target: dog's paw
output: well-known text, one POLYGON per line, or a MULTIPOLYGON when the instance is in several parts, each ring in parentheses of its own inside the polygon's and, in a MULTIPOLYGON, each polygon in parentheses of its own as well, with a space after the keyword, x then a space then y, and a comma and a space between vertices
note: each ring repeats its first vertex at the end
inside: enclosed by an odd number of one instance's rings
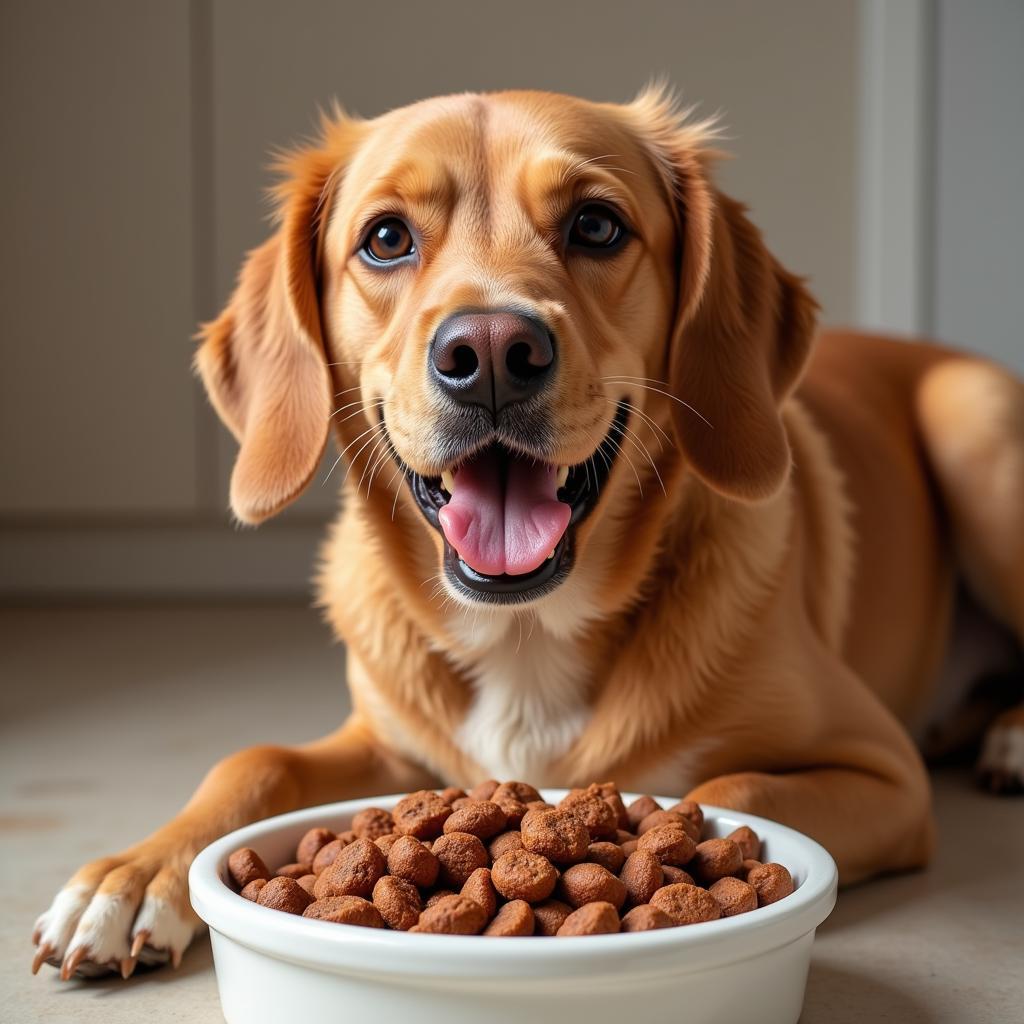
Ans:
POLYGON ((1001 713, 990 726, 985 736, 976 769, 979 786, 999 795, 1024 794, 1024 706, 1019 706, 1001 713))
POLYGON ((166 858, 136 848, 123 855, 93 862, 80 869, 55 897, 49 909, 37 919, 32 939, 36 949, 32 966, 33 974, 45 963, 59 968, 62 980, 75 976, 85 978, 119 972, 127 979, 139 963, 152 967, 169 961, 176 967, 200 924, 189 903, 187 879, 188 863, 184 857, 166 858))

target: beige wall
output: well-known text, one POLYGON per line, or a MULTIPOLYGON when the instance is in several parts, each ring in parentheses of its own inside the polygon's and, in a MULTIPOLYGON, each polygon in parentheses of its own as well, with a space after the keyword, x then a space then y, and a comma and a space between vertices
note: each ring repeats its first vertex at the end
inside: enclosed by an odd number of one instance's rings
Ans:
POLYGON ((724 187, 749 203, 773 248, 790 268, 808 274, 830 320, 853 320, 858 108, 858 6, 856 0, 720 0, 716 2, 522 0, 513 6, 479 1, 351 3, 334 0, 196 0, 190 5, 159 0, 4 0, 0 20, 3 139, 0 415, 0 588, 18 592, 227 593, 304 586, 316 530, 337 496, 318 482, 281 523, 242 535, 227 527, 226 492, 233 448, 225 432, 214 424, 188 371, 191 330, 227 297, 243 251, 264 238, 267 151, 309 132, 317 106, 335 97, 363 116, 437 92, 524 86, 569 91, 599 99, 628 99, 651 75, 664 74, 705 112, 721 110, 735 158, 721 169, 724 187))

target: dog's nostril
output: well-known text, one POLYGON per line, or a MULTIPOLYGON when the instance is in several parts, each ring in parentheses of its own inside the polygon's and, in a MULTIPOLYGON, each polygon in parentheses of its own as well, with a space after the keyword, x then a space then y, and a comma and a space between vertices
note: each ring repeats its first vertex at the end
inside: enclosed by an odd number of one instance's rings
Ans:
POLYGON ((542 365, 538 365, 530 360, 536 355, 530 343, 524 341, 515 343, 508 348, 505 360, 508 371, 515 378, 525 381, 542 374, 547 370, 550 363, 546 362, 542 365))
POLYGON ((477 370, 479 366, 479 358, 474 349, 467 345, 458 345, 450 353, 451 366, 446 368, 441 371, 445 376, 458 379, 471 377, 477 370))

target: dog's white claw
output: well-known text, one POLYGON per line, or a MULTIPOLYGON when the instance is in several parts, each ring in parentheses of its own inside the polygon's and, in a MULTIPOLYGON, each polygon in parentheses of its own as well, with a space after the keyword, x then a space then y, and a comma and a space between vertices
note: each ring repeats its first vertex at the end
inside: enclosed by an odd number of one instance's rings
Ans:
POLYGON ((55 949, 49 943, 44 943, 38 946, 33 960, 32 969, 33 975, 37 974, 42 964, 48 960, 54 955, 55 949))
POLYGON ((89 903, 92 891, 89 886, 72 884, 66 886, 57 893, 50 907, 38 918, 33 931, 33 940, 38 946, 33 962, 33 973, 37 972, 44 962, 60 968, 82 915, 89 903))

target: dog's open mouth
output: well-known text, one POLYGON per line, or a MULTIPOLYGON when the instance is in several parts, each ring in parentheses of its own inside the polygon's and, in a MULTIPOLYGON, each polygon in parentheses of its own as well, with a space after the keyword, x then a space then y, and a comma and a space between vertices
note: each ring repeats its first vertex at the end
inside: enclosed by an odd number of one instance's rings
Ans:
POLYGON ((534 599, 555 588, 570 572, 574 556, 573 539, 575 528, 595 506, 620 450, 629 415, 629 403, 621 401, 607 435, 589 459, 574 466, 558 466, 515 452, 496 440, 434 478, 410 471, 406 473, 413 496, 427 519, 445 538, 445 570, 450 580, 470 597, 498 603, 534 599))

